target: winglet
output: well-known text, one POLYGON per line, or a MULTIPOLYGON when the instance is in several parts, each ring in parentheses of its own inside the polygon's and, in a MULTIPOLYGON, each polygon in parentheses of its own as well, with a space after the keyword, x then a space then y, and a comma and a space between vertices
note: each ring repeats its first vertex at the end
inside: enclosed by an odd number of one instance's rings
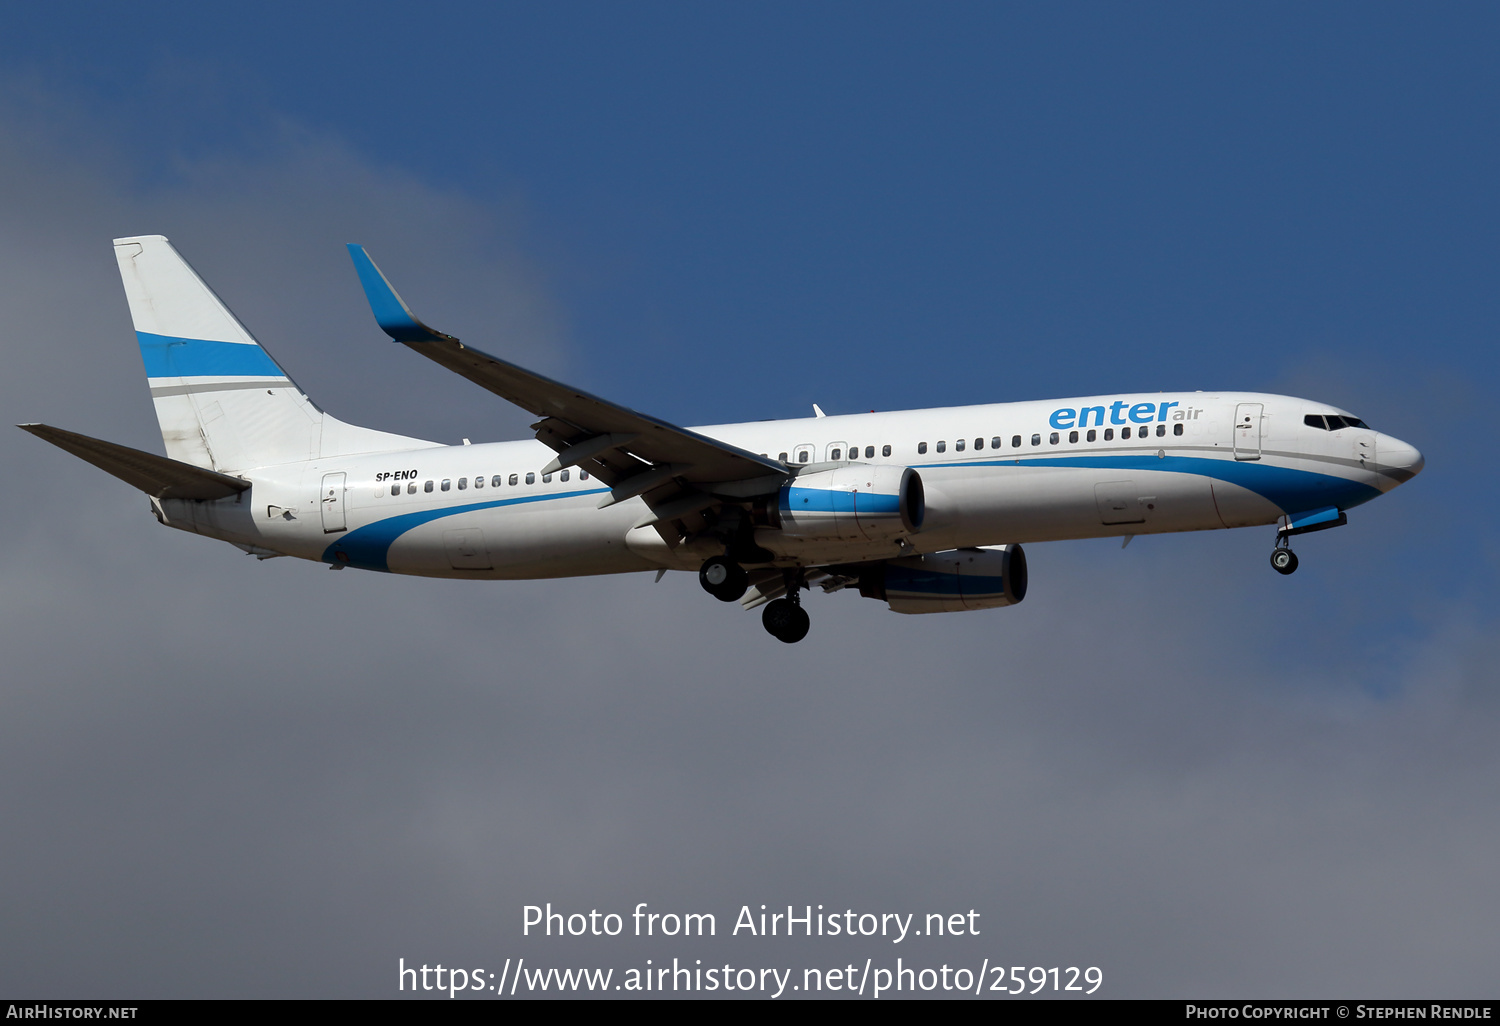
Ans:
POLYGON ((459 341, 454 337, 432 329, 415 316, 361 246, 350 243, 347 247, 377 323, 395 342, 459 341))

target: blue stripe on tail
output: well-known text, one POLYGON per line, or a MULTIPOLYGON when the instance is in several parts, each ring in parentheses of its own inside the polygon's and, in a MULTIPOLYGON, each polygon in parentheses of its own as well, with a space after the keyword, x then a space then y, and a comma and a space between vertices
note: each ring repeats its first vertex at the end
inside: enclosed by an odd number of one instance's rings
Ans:
POLYGON ((137 330, 137 336, 148 378, 231 376, 285 377, 284 373, 259 345, 164 336, 137 330))

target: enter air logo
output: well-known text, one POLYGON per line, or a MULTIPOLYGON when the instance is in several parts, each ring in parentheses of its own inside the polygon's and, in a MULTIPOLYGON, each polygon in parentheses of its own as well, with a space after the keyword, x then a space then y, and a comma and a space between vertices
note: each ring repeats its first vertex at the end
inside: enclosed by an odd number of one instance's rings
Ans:
POLYGON ((1157 422, 1193 420, 1203 413, 1203 409, 1183 409, 1177 401, 1159 403, 1145 402, 1131 404, 1121 399, 1106 406, 1094 406, 1079 408, 1061 408, 1053 411, 1049 418, 1049 424, 1055 429, 1081 428, 1091 426, 1138 424, 1157 422))

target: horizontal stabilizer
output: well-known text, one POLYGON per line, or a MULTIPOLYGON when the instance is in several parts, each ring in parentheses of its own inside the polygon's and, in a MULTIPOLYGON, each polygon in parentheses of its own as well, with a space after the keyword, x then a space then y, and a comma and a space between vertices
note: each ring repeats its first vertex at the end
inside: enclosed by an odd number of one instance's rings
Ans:
POLYGON ((458 341, 455 337, 431 329, 415 316, 361 246, 356 244, 346 244, 377 323, 393 340, 401 342, 458 341))
POLYGON ((165 457, 42 424, 21 424, 21 428, 55 445, 156 498, 208 500, 229 497, 250 488, 250 482, 165 457))

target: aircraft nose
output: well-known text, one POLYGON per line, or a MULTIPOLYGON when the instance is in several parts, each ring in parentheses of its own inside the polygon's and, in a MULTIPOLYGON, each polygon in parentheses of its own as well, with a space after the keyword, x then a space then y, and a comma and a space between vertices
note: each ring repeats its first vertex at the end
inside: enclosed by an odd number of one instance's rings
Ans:
POLYGON ((1379 447, 1380 461, 1403 483, 1415 476, 1424 468, 1425 460, 1421 452, 1406 442, 1387 436, 1381 440, 1379 447))

